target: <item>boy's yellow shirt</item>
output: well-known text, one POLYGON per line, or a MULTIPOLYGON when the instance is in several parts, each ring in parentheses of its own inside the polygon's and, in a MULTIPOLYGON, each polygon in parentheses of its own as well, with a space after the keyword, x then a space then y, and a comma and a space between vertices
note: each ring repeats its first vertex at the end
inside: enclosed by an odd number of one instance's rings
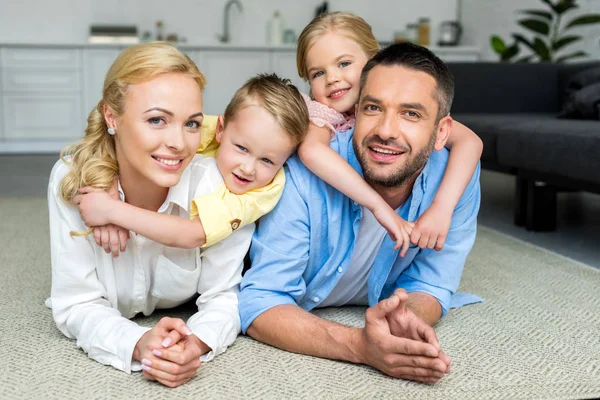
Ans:
MULTIPOLYGON (((273 209, 281 197, 285 183, 285 174, 282 167, 276 174, 273 180, 269 185, 237 195, 230 192, 224 182, 215 192, 192 199, 190 207, 190 218, 199 217, 206 235, 206 243, 201 247, 207 247, 225 238, 238 229, 246 225, 254 222, 273 209)), ((215 158, 220 144, 216 141, 216 129, 218 117, 205 115, 201 126, 201 143, 196 153, 215 158)))

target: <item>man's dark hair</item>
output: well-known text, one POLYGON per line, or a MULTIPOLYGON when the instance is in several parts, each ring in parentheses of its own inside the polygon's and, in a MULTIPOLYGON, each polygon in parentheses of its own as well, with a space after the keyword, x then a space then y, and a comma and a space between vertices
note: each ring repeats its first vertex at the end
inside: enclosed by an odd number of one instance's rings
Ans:
POLYGON ((363 69, 360 80, 361 93, 370 71, 377 65, 390 66, 399 66, 418 71, 422 71, 433 77, 436 82, 436 88, 434 96, 438 102, 439 108, 437 116, 437 121, 449 114, 451 107, 454 94, 454 79, 446 64, 429 50, 424 47, 410 43, 393 44, 381 50, 372 58, 367 63, 363 69))

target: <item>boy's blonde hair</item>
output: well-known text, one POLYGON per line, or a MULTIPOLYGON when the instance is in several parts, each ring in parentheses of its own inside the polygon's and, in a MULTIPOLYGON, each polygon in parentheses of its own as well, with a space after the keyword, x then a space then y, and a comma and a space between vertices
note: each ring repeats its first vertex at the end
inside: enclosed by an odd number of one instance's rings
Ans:
POLYGON ((60 184, 60 195, 66 202, 70 202, 77 193, 78 188, 89 186, 106 189, 111 186, 118 174, 119 170, 116 156, 114 136, 108 134, 103 110, 105 105, 117 116, 122 115, 124 111, 125 99, 129 86, 148 81, 162 74, 173 73, 180 73, 188 75, 194 79, 202 91, 205 87, 205 78, 191 59, 172 45, 164 42, 152 42, 129 47, 122 52, 113 63, 105 78, 102 98, 89 115, 84 138, 78 142, 62 150, 61 159, 65 162, 70 164, 70 168, 60 184), (71 156, 71 161, 65 160, 65 156, 71 156))
POLYGON ((260 74, 248 80, 239 90, 238 88, 226 108, 224 115, 224 122, 225 126, 234 119, 237 112, 243 107, 257 103, 273 116, 278 122, 281 127, 289 136, 295 146, 299 145, 304 138, 309 125, 309 116, 306 104, 297 88, 287 79, 280 78, 275 74, 260 74))
POLYGON ((372 32, 371 26, 362 18, 354 14, 346 12, 333 12, 321 14, 313 19, 304 29, 299 37, 297 47, 297 63, 298 75, 305 80, 309 80, 306 62, 306 57, 309 50, 320 37, 327 33, 336 32, 357 43, 365 53, 368 59, 372 57, 379 51, 380 47, 372 32))

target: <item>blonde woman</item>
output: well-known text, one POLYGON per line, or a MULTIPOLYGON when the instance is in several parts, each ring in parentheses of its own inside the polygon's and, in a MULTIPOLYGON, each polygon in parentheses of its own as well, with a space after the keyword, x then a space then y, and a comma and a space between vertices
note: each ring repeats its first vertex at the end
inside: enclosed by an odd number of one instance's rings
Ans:
MULTIPOLYGON (((106 76, 102 99, 89 116, 85 137, 78 143, 66 149, 52 170, 48 192, 52 261, 52 290, 47 305, 51 307, 56 324, 66 336, 77 340, 77 344, 93 359, 126 372, 143 370, 144 377, 172 387, 185 383, 193 377, 201 363, 223 352, 235 339, 240 329, 237 296, 243 263, 255 225, 247 224, 208 248, 173 248, 132 232, 126 251, 116 258, 95 243, 75 203, 79 202, 80 189, 87 186, 108 189, 116 180, 120 199, 129 206, 171 218, 190 219, 191 200, 214 192, 226 182, 219 160, 195 154, 201 142, 203 76, 191 60, 170 44, 150 43, 127 48, 116 60, 106 76), (172 308, 200 294, 196 301, 199 310, 186 323, 179 319, 163 318, 152 329, 139 326, 129 319, 140 313, 148 315, 158 308, 172 308)), ((282 163, 293 152, 299 140, 283 135, 282 163)), ((296 99, 304 111, 302 122, 308 127, 308 113, 298 92, 296 99)), ((260 121, 247 121, 249 125, 260 123, 275 116, 268 115, 260 121)), ((246 117, 251 119, 260 114, 255 112, 246 117)))

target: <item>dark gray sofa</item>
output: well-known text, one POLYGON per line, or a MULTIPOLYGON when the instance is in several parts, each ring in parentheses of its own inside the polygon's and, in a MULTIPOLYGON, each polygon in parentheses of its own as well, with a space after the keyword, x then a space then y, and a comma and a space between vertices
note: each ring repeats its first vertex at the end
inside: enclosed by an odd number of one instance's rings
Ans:
POLYGON ((563 190, 582 190, 600 193, 600 120, 588 120, 562 119, 557 118, 567 94, 567 85, 573 74, 591 67, 600 66, 600 62, 575 64, 565 64, 447 63, 455 78, 456 87, 452 116, 469 127, 479 135, 484 143, 482 162, 484 168, 515 174, 516 181, 515 223, 536 231, 547 231, 556 229, 556 192, 563 190))

